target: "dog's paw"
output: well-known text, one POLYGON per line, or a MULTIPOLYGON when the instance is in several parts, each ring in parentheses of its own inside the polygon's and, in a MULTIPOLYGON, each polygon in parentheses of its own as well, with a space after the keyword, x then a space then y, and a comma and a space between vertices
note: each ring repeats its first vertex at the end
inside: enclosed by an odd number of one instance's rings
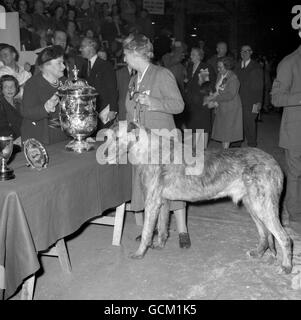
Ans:
POLYGON ((157 242, 153 243, 151 247, 152 249, 161 250, 165 247, 165 243, 162 243, 157 242))
POLYGON ((290 274, 292 271, 292 266, 291 265, 285 266, 286 265, 281 265, 281 269, 283 274, 290 274))
POLYGON ((144 255, 145 254, 141 254, 136 252, 134 253, 130 253, 129 257, 132 259, 140 260, 143 259, 144 255))
POLYGON ((263 252, 259 252, 257 249, 253 249, 253 250, 246 251, 248 252, 246 253, 248 257, 255 259, 260 258, 263 256, 263 252))

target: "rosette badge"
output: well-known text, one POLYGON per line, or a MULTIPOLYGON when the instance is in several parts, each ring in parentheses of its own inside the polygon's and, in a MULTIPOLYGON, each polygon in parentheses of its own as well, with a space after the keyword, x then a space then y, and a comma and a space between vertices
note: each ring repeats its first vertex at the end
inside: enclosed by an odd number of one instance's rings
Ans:
POLYGON ((62 98, 59 105, 60 111, 60 115, 59 115, 61 127, 66 133, 74 138, 72 141, 67 144, 65 148, 70 151, 81 153, 94 149, 94 145, 86 140, 95 130, 97 127, 97 123, 98 115, 96 109, 96 97, 98 94, 94 88, 88 85, 86 81, 82 79, 78 79, 78 70, 75 65, 73 70, 74 78, 73 80, 68 80, 58 88, 58 95, 62 98))

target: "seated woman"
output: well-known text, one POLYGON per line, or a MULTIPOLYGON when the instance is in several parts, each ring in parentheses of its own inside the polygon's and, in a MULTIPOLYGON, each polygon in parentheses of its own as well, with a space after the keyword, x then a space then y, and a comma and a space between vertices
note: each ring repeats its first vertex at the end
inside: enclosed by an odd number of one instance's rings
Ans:
POLYGON ((50 121, 58 117, 58 110, 57 106, 59 102, 59 98, 56 94, 60 83, 60 81, 65 81, 63 74, 65 67, 63 57, 64 52, 62 46, 54 46, 48 47, 38 54, 37 63, 41 71, 41 72, 35 75, 26 82, 24 89, 22 114, 24 119, 21 129, 21 136, 23 141, 29 138, 34 138, 45 144, 51 144, 68 139, 59 126, 58 128, 51 126, 50 121))
POLYGON ((31 73, 25 70, 22 66, 18 64, 19 54, 17 50, 12 46, 7 44, 3 46, 2 46, 0 51, 1 59, 4 65, 0 68, 0 77, 4 75, 11 75, 15 77, 17 79, 20 86, 20 90, 18 96, 18 98, 22 99, 23 89, 24 85, 29 78, 31 77, 31 73))
POLYGON ((10 75, 5 75, 0 78, 0 136, 8 136, 12 135, 15 140, 21 135, 20 130, 22 122, 22 118, 20 113, 19 108, 14 98, 18 93, 20 88, 19 87, 18 80, 14 77, 10 75))

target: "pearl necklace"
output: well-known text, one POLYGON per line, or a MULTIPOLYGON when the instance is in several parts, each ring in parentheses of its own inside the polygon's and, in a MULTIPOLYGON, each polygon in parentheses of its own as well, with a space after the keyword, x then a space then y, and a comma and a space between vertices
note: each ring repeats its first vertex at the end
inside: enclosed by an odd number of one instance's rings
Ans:
POLYGON ((47 79, 46 75, 43 75, 44 78, 52 87, 57 88, 59 85, 59 80, 57 80, 59 79, 55 80, 55 82, 52 82, 47 79))
POLYGON ((57 88, 59 85, 59 80, 54 81, 56 82, 49 82, 51 86, 57 88))

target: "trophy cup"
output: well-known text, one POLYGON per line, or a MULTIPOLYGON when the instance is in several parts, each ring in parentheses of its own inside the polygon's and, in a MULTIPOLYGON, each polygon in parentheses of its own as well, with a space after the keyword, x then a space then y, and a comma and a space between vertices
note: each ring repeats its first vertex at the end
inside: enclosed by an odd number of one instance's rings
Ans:
POLYGON ((13 179, 15 178, 14 171, 8 167, 7 166, 7 162, 11 156, 13 149, 13 137, 9 136, 0 136, 0 154, 1 164, 0 177, 0 181, 4 181, 13 179))
POLYGON ((94 145, 85 140, 96 130, 97 126, 98 115, 96 109, 96 97, 98 94, 94 88, 88 85, 87 81, 77 78, 78 70, 75 66, 73 70, 74 76, 74 80, 68 80, 58 88, 58 94, 61 98, 60 105, 60 121, 61 127, 66 133, 74 138, 74 140, 70 142, 65 146, 66 150, 81 153, 92 150, 94 149, 94 145))

